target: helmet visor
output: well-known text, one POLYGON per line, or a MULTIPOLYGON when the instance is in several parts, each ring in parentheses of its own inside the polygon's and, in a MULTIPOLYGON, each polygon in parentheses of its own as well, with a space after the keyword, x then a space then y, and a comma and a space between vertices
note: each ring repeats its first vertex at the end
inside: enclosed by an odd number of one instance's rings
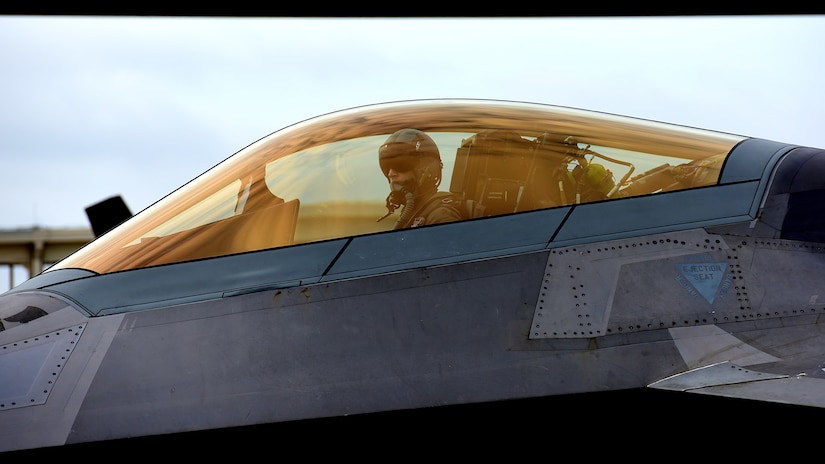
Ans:
POLYGON ((388 176, 389 172, 391 169, 397 172, 408 172, 414 170, 420 160, 416 156, 396 156, 394 157, 381 157, 379 160, 380 167, 385 177, 388 176))

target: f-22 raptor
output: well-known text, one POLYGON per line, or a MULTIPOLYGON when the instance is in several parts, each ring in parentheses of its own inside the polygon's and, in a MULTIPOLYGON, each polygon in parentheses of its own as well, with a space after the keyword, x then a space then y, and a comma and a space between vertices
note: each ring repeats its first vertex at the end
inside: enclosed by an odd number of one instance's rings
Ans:
POLYGON ((460 99, 404 101, 364 106, 327 114, 286 127, 249 145, 149 207, 125 219, 50 268, 0 295, 0 451, 13 451, 152 436, 408 410, 428 410, 522 399, 639 390, 708 395, 819 408, 825 407, 825 334, 819 322, 825 313, 825 150, 786 143, 579 109, 524 102, 460 99))

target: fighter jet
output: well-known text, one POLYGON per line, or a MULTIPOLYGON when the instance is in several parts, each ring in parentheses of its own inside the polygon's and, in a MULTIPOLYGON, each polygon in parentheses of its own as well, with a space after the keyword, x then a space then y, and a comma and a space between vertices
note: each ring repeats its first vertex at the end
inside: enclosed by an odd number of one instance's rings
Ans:
POLYGON ((99 237, 43 272, 0 295, 0 452, 261 425, 528 399, 641 390, 706 395, 819 408, 825 407, 825 334, 819 322, 825 311, 825 150, 611 114, 536 103, 487 100, 441 99, 374 104, 330 113, 283 128, 247 146, 147 208, 102 229, 99 237))

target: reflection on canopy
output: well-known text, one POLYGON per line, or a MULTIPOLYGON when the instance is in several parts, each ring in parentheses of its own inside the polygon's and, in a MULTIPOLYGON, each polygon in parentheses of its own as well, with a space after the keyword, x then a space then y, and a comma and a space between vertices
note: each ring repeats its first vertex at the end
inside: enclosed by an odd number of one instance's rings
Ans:
POLYGON ((699 187, 717 183, 726 155, 741 137, 606 114, 542 105, 510 102, 426 100, 361 107, 315 118, 286 128, 252 144, 51 268, 81 268, 103 273, 390 230, 393 221, 376 222, 384 213, 388 185, 377 164, 377 149, 388 135, 402 128, 416 128, 426 132, 438 143, 444 165, 444 184, 465 206, 467 220, 497 215, 699 187))

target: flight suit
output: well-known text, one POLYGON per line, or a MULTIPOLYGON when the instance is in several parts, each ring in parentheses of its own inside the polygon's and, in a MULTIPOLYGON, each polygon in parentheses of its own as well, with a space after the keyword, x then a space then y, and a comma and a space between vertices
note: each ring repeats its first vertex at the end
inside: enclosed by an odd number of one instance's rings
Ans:
POLYGON ((464 218, 460 201, 454 198, 452 194, 448 192, 435 192, 434 194, 421 198, 416 198, 415 206, 413 212, 409 215, 402 212, 401 216, 395 226, 395 229, 399 229, 416 227, 427 225, 451 222, 460 220, 464 218))

